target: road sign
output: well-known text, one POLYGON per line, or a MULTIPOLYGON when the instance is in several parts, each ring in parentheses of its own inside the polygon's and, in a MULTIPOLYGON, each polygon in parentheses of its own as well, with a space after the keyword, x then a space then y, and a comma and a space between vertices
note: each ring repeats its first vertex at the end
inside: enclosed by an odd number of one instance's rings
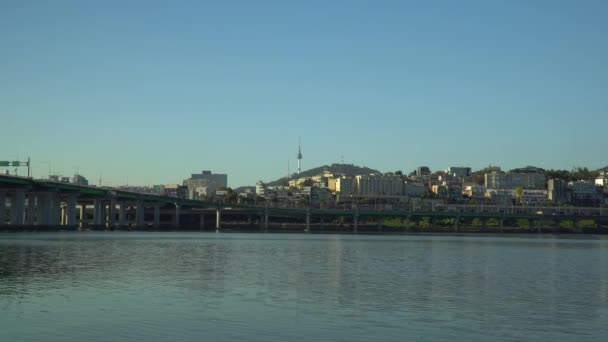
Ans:
POLYGON ((216 192, 216 196, 223 196, 227 195, 228 192, 224 190, 217 190, 216 192))

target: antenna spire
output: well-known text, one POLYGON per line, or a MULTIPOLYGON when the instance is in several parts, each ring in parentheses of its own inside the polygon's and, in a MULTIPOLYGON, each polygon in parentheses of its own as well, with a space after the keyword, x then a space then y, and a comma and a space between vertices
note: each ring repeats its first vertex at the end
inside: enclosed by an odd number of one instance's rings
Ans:
POLYGON ((298 152, 297 156, 298 162, 297 161, 298 172, 298 176, 300 175, 301 169, 301 161, 302 157, 301 148, 301 144, 300 137, 298 137, 298 152))

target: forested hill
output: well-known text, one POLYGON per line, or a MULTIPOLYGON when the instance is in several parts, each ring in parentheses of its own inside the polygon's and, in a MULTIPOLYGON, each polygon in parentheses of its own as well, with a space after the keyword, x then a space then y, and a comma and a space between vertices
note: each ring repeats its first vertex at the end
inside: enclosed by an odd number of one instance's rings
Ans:
MULTIPOLYGON (((296 173, 292 174, 292 178, 303 178, 317 176, 321 174, 326 170, 336 175, 342 175, 353 176, 362 174, 381 173, 377 170, 373 169, 363 166, 358 166, 351 164, 333 164, 331 165, 325 165, 304 171, 303 170, 299 176, 296 173)), ((279 185, 287 182, 287 178, 284 177, 266 184, 270 185, 279 185)))

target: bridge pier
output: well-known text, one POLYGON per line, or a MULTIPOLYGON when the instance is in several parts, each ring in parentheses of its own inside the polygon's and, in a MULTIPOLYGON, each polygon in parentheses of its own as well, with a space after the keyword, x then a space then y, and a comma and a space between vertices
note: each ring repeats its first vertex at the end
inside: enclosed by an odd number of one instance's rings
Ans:
POLYGON ((141 228, 145 227, 145 221, 144 223, 145 215, 145 207, 143 201, 138 201, 136 204, 136 209, 135 224, 136 228, 141 228))
POLYGON ((115 200, 110 200, 109 204, 108 205, 108 213, 107 226, 112 229, 115 227, 116 223, 116 204, 115 200))
POLYGON ((2 226, 6 225, 6 191, 4 190, 0 190, 0 226, 2 226))
POLYGON ((50 225, 53 226, 60 226, 61 222, 61 199, 58 193, 54 192, 50 194, 50 199, 49 203, 51 207, 51 213, 50 217, 51 219, 50 225))
POLYGON ((178 229, 180 225, 181 206, 180 205, 176 203, 175 206, 175 214, 173 222, 175 230, 176 229, 178 229))
POLYGON ((264 214, 264 230, 268 230, 269 228, 269 214, 267 209, 264 214))
POLYGON ((319 228, 322 231, 324 231, 325 227, 324 223, 325 219, 324 221, 324 216, 320 216, 319 221, 320 219, 319 228))
POLYGON ((383 222, 383 218, 382 216, 378 216, 376 220, 377 222, 376 221, 377 226, 377 230, 378 232, 382 232, 383 226, 382 227, 383 222))
POLYGON ((305 215, 305 230, 308 234, 310 231, 310 223, 311 215, 309 210, 308 209, 305 215))
POLYGON ((127 204, 124 202, 120 202, 119 205, 118 224, 121 227, 123 227, 127 225, 126 212, 127 208, 127 204))
POLYGON ((454 220, 454 231, 457 232, 459 231, 459 225, 460 219, 460 215, 458 215, 454 220))
POLYGON ((217 208, 219 209, 216 209, 216 226, 215 224, 216 231, 219 231, 221 228, 221 209, 217 208))
POLYGON ((36 200, 36 193, 33 192, 29 192, 27 196, 27 210, 25 220, 25 224, 28 226, 33 226, 35 218, 36 212, 35 204, 36 200))
POLYGON ((47 201, 47 197, 48 193, 38 192, 36 195, 36 214, 35 212, 36 220, 36 225, 41 226, 48 225, 50 221, 48 217, 48 211, 50 210, 47 201))
POLYGON ((200 216, 200 220, 199 225, 200 230, 204 230, 205 228, 205 216, 203 212, 200 216))
POLYGON ((358 214, 354 214, 353 217, 353 233, 357 233, 358 231, 358 220, 359 216, 358 214))
POLYGON ((87 205, 83 203, 83 204, 80 205, 80 215, 79 213, 80 218, 79 227, 81 229, 85 228, 85 227, 87 223, 86 211, 87 205))
POLYGON ((154 228, 158 229, 160 226, 160 206, 157 204, 155 204, 154 207, 154 216, 153 221, 154 219, 153 226, 154 228))
POLYGON ((100 199, 96 199, 94 200, 93 209, 93 225, 97 228, 99 228, 103 223, 103 219, 105 215, 103 215, 102 200, 100 199))
POLYGON ((66 205, 62 203, 60 206, 60 226, 66 226, 67 224, 67 207, 66 205))
POLYGON ((24 216, 25 194, 25 190, 17 189, 11 199, 11 211, 10 224, 13 225, 19 225, 17 226, 23 225, 24 221, 24 216))

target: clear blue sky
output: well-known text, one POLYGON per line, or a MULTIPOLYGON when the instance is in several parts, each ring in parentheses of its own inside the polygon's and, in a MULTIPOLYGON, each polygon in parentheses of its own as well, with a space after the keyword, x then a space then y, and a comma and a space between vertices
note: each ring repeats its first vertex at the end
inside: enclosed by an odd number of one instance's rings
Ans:
POLYGON ((35 176, 45 176, 49 159, 54 171, 70 175, 77 169, 95 183, 103 172, 103 182, 141 184, 176 183, 203 168, 228 174, 229 186, 252 185, 257 179, 270 180, 286 175, 287 159, 295 171, 298 135, 302 137, 303 169, 342 160, 387 171, 410 171, 420 164, 443 170, 452 164, 480 168, 489 164, 510 168, 527 165, 570 169, 574 164, 594 168, 608 165, 606 136, 608 121, 608 0, 542 1, 262 1, 46 1, 0 0, 0 160, 32 156, 35 176))

